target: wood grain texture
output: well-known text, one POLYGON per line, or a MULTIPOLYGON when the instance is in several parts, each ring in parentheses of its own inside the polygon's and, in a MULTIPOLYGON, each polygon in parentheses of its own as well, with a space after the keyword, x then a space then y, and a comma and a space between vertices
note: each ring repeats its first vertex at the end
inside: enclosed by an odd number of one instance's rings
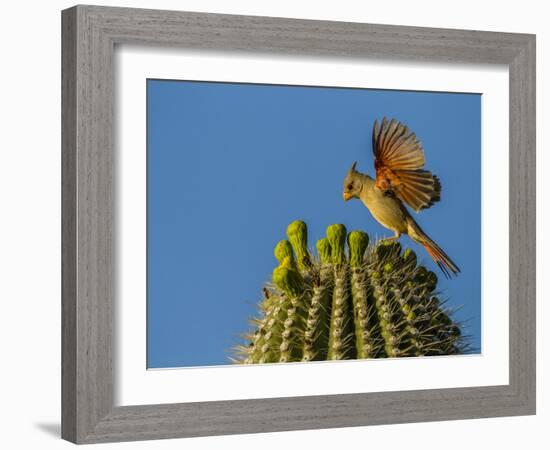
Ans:
POLYGON ((76 325, 76 280, 77 261, 76 256, 76 147, 76 59, 77 61, 75 28, 76 22, 76 10, 72 9, 62 15, 62 35, 64 36, 62 44, 62 369, 62 436, 72 441, 76 440, 76 368, 77 344, 76 325))
POLYGON ((535 39, 533 35, 321 21, 85 6, 77 6, 62 12, 62 81, 63 261, 62 318, 63 392, 62 436, 71 442, 85 443, 261 432, 531 414, 535 413, 535 39), (459 62, 509 65, 510 79, 510 383, 503 386, 211 402, 113 407, 113 365, 114 263, 113 242, 114 218, 113 165, 115 158, 113 131, 113 54, 115 44, 121 43, 184 47, 192 49, 295 54, 301 57, 324 55, 333 58, 376 58, 442 62, 459 62))

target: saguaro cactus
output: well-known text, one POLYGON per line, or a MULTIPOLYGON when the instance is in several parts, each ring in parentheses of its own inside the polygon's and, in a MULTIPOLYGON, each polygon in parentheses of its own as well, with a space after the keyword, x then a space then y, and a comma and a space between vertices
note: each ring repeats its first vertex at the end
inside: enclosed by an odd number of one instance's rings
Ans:
POLYGON ((255 329, 245 336, 249 343, 237 347, 235 361, 241 363, 262 363, 419 356, 448 355, 468 352, 468 342, 462 335, 459 324, 453 321, 437 293, 437 275, 417 263, 416 256, 410 248, 402 252, 400 243, 384 240, 369 245, 369 236, 361 231, 347 232, 343 225, 338 224, 327 227, 327 237, 316 242, 317 256, 308 249, 306 223, 297 220, 287 227, 287 240, 282 240, 277 245, 274 252, 279 264, 273 272, 272 280, 264 288, 264 298, 259 307, 260 315, 251 321, 255 329))

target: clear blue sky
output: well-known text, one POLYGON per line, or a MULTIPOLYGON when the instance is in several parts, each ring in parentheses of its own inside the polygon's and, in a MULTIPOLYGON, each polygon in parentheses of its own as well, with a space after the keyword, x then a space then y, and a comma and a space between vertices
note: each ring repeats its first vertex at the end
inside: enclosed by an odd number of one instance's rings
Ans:
POLYGON ((309 224, 311 246, 331 223, 344 223, 349 230, 362 229, 375 238, 392 234, 376 223, 360 201, 342 201, 342 180, 355 159, 361 172, 374 173, 370 136, 374 120, 385 116, 405 122, 423 142, 428 168, 440 177, 443 186, 441 202, 415 216, 421 226, 444 249, 463 270, 458 279, 446 280, 423 250, 406 237, 401 238, 402 245, 414 247, 420 259, 439 275, 439 286, 454 306, 463 305, 456 318, 465 321, 474 346, 480 348, 480 266, 481 218, 480 179, 481 99, 480 95, 355 89, 148 80, 147 106, 148 118, 147 212, 148 260, 147 283, 148 301, 148 367, 153 368, 227 364, 232 346, 242 341, 239 335, 248 329, 247 319, 255 313, 263 283, 268 279, 276 263, 272 254, 274 245, 285 236, 286 225, 297 218, 309 224))

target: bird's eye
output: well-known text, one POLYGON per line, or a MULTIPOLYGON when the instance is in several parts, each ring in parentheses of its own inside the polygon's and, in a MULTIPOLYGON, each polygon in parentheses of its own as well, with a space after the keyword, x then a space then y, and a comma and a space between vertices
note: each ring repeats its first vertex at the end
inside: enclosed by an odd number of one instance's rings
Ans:
POLYGON ((347 186, 347 190, 352 190, 353 186, 353 184, 348 184, 347 186))

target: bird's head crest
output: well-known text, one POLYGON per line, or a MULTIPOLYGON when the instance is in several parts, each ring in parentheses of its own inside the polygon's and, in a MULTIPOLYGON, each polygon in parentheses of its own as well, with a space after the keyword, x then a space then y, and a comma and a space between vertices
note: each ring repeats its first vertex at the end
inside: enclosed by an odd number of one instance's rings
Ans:
POLYGON ((361 183, 358 178, 356 168, 357 162, 355 161, 352 165, 347 174, 344 180, 343 195, 343 200, 347 201, 353 198, 358 198, 361 190, 361 183))

